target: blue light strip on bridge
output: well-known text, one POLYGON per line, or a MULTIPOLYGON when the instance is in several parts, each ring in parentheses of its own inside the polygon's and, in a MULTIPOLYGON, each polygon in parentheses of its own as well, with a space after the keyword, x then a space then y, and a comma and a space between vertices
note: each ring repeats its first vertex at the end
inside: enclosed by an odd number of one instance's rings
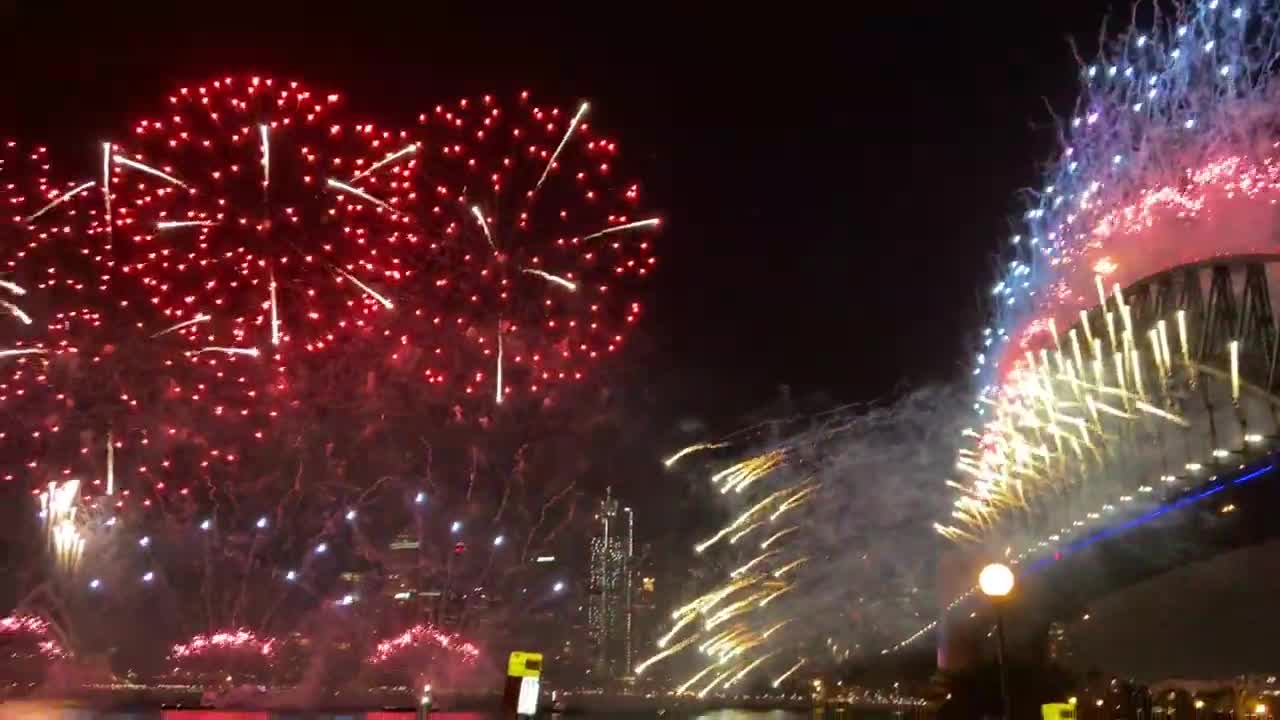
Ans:
MULTIPOLYGON (((1029 572, 1037 572, 1069 555, 1083 550, 1097 543, 1147 523, 1180 508, 1194 504, 1225 489, 1229 483, 1224 481, 1194 495, 1184 497, 1144 515, 1114 527, 1105 529, 1068 545, 1053 556, 1043 558, 1029 566, 1029 572)), ((1275 469, 1275 465, 1271 464, 1248 473, 1233 480, 1230 484, 1241 485, 1253 480, 1275 469)))

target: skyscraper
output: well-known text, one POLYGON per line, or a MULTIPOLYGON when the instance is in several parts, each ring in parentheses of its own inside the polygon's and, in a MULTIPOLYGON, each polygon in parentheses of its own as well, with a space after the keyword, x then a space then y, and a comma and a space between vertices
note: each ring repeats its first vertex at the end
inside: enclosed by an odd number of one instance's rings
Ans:
POLYGON ((1046 653, 1050 663, 1063 667, 1068 667, 1073 658, 1073 648, 1067 624, 1061 621, 1054 621, 1049 624, 1046 653))
POLYGON ((595 517, 597 527, 590 543, 590 571, 588 589, 588 621, 595 654, 595 671, 603 677, 620 678, 631 674, 633 659, 632 636, 632 563, 634 548, 634 515, 630 507, 623 508, 620 516, 617 502, 609 489, 595 517))

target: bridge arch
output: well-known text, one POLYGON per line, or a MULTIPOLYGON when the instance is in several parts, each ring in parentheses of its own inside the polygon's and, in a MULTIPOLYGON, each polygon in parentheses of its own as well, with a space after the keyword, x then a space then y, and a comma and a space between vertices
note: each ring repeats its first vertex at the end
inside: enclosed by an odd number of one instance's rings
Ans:
POLYGON ((1158 510, 1214 493, 1215 489, 1266 465, 1280 448, 1280 307, 1280 253, 1217 257, 1164 270, 1120 288, 1098 278, 1099 301, 1067 328, 1046 328, 1037 345, 1023 349, 1020 405, 1003 408, 1028 425, 991 440, 1010 485, 1011 509, 944 555, 938 574, 939 593, 944 605, 938 634, 939 666, 948 670, 968 664, 981 634, 968 627, 982 618, 973 586, 977 568, 998 556, 1030 573, 1083 546, 1089 538, 1109 537, 1158 510), (1037 482, 1036 494, 1018 497, 1016 484, 1037 482), (1030 450, 1020 455, 1006 448, 1019 443, 1030 450))

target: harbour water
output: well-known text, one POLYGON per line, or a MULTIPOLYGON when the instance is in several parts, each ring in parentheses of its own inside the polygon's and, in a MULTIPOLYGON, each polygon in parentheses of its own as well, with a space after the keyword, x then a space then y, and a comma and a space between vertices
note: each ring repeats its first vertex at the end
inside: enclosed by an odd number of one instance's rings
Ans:
MULTIPOLYGON (((383 711, 328 713, 311 713, 292 711, 166 710, 128 712, 106 712, 82 709, 62 708, 45 703, 23 702, 0 704, 0 720, 408 720, 415 717, 413 712, 383 711)), ((895 720, 916 720, 911 712, 876 711, 847 708, 830 708, 811 711, 719 709, 683 715, 676 712, 659 710, 621 713, 549 714, 541 717, 558 720, 895 720)), ((431 720, 501 720, 499 713, 479 712, 439 712, 430 714, 431 720)))

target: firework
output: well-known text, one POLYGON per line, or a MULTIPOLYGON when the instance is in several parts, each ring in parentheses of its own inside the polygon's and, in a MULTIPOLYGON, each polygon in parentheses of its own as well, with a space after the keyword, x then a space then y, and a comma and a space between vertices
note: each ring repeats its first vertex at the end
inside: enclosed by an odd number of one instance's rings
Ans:
POLYGON ((230 77, 172 95, 169 122, 142 120, 127 143, 114 144, 112 186, 117 228, 125 227, 132 242, 164 249, 139 258, 130 270, 153 290, 149 301, 177 324, 184 306, 213 316, 204 339, 225 347, 265 338, 283 349, 273 363, 296 368, 296 352, 330 352, 341 335, 366 339, 374 332, 395 342, 374 351, 416 362, 418 374, 436 391, 449 386, 469 395, 492 369, 499 335, 508 357, 503 393, 538 390, 583 377, 587 363, 617 350, 640 308, 617 288, 646 277, 655 262, 648 237, 658 224, 629 219, 640 201, 638 185, 612 183, 618 143, 569 124, 557 109, 532 106, 525 97, 509 113, 490 96, 421 114, 419 128, 395 131, 339 122, 336 95, 322 100, 297 84, 230 77), (621 241, 585 246, 582 239, 601 230, 621 233, 621 241), (135 182, 129 172, 161 180, 159 185, 135 182), (558 139, 553 153, 539 142, 544 136, 558 139), (263 204, 264 171, 272 193, 263 204), (481 207, 507 209, 487 218, 481 207), (253 119, 247 124, 223 122, 228 117, 253 119), (356 289, 355 297, 342 291, 344 282, 356 289), (571 301, 554 291, 582 296, 571 301))
POLYGON ((64 572, 74 572, 78 567, 84 551, 85 541, 79 532, 76 515, 78 510, 80 486, 80 480, 72 480, 61 484, 49 483, 48 488, 40 497, 42 512, 48 533, 49 544, 58 568, 64 572))
MULTIPOLYGON (((954 430, 947 421, 960 421, 962 404, 948 393, 930 389, 911 394, 892 405, 844 408, 816 416, 766 423, 766 433, 750 427, 714 444, 737 448, 738 459, 709 459, 711 483, 718 489, 743 487, 741 492, 715 493, 727 505, 729 521, 695 548, 695 555, 726 569, 719 586, 681 606, 673 616, 674 624, 661 639, 666 647, 676 636, 691 642, 680 651, 658 653, 651 661, 676 664, 713 659, 715 664, 689 686, 705 692, 767 672, 781 683, 803 657, 823 657, 834 663, 879 647, 910 627, 931 606, 932 594, 919 583, 929 577, 911 565, 933 549, 918 529, 937 506, 938 494, 924 489, 929 477, 950 462, 954 448, 942 439, 954 430), (708 689, 706 682, 727 670, 733 670, 708 689), (920 488, 920 498, 904 499, 911 488, 920 488)), ((690 466, 695 477, 703 470, 690 466)))
POLYGON ((67 653, 58 641, 52 637, 52 629, 48 621, 32 615, 11 615, 0 618, 0 637, 5 637, 7 643, 12 642, 15 637, 26 637, 34 642, 37 652, 42 656, 49 659, 56 659, 66 657, 67 653))
MULTIPOLYGON (((1152 412, 1148 396, 1162 397, 1170 375, 1190 369, 1185 312, 1159 319, 1148 347, 1137 347, 1131 309, 1119 289, 1151 273, 1212 257, 1275 251, 1270 219, 1264 217, 1280 191, 1280 167, 1274 154, 1274 84, 1268 82, 1275 59, 1276 11, 1273 7, 1204 1, 1183 4, 1152 27, 1131 27, 1107 40, 1096 60, 1080 67, 1081 86, 1076 110, 1063 130, 1064 144, 1013 239, 1007 273, 993 288, 995 319, 985 333, 974 371, 983 385, 975 408, 982 426, 966 468, 976 473, 957 498, 956 522, 939 524, 939 532, 958 540, 982 540, 1012 511, 1048 494, 1057 477, 1032 471, 1025 436, 1011 436, 1007 419, 1034 416, 1040 423, 1053 422, 1051 410, 1091 425, 1089 434, 1056 434, 1049 448, 1054 458, 1088 454, 1100 428, 1092 418, 1069 412, 1070 403, 1094 401, 1104 392, 1124 400, 1127 409, 1179 423, 1180 417, 1152 412), (1182 350, 1180 368, 1173 358, 1166 325, 1176 320, 1182 350), (1074 327, 1069 333, 1070 351, 1064 354, 1058 330, 1078 317, 1086 343, 1074 327), (1086 311, 1097 302, 1101 315, 1090 318, 1086 311), (1046 348, 1045 358, 1027 352, 1046 348)), ((1096 405, 1097 409, 1119 419, 1115 408, 1096 405)), ((1233 383, 1232 402, 1240 400, 1233 383)))
POLYGON ((480 651, 476 646, 457 635, 446 632, 430 624, 421 624, 413 627, 399 635, 379 642, 367 662, 378 664, 389 661, 401 654, 415 648, 436 648, 447 651, 467 663, 473 663, 480 657, 480 651))
POLYGON ((279 647, 278 641, 271 638, 260 638, 249 630, 240 629, 204 635, 196 635, 186 642, 174 645, 170 650, 169 658, 173 660, 192 658, 210 652, 228 651, 252 653, 264 656, 271 656, 279 647))
POLYGON ((676 653, 693 643, 696 637, 690 637, 677 644, 658 653, 644 661, 636 665, 634 670, 636 675, 641 675, 645 669, 654 663, 668 656, 676 653))
POLYGON ((775 679, 772 681, 772 687, 777 688, 789 677, 794 673, 805 663, 805 659, 802 658, 785 671, 775 679))
POLYGON ((683 458, 688 455, 706 450, 727 447, 729 443, 696 443, 680 450, 663 460, 664 467, 671 468, 683 458))

